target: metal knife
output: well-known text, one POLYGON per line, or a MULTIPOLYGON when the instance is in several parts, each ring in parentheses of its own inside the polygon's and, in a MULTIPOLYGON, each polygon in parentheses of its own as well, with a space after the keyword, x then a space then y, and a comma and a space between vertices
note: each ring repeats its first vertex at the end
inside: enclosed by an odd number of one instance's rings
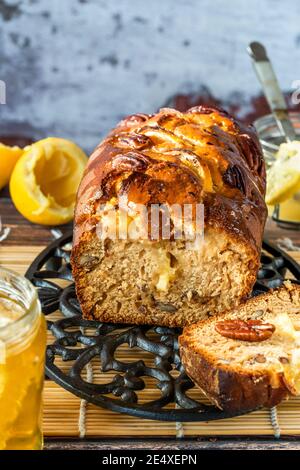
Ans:
POLYGON ((289 117, 286 103, 273 68, 266 51, 265 47, 260 42, 251 42, 248 47, 247 50, 252 59, 255 71, 264 91, 265 96, 281 132, 284 136, 287 142, 290 142, 297 139, 294 127, 289 117))

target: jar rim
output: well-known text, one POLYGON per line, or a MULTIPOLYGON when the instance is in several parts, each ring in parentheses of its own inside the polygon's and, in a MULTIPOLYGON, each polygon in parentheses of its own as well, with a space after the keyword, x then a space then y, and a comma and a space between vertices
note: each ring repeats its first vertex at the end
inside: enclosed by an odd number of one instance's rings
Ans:
MULTIPOLYGON (((0 334, 8 330, 24 323, 32 311, 36 304, 40 305, 36 289, 30 281, 25 277, 18 273, 14 271, 1 266, 0 269, 0 292, 4 290, 1 285, 2 277, 4 277, 4 282, 7 283, 7 287, 11 294, 16 294, 18 297, 22 297, 21 304, 24 309, 24 313, 22 314, 16 319, 3 326, 0 326, 0 334)), ((15 301, 17 299, 11 299, 15 301)))
MULTIPOLYGON (((270 113, 260 117, 253 121, 253 125, 254 125, 256 129, 260 126, 262 126, 267 123, 269 124, 271 120, 275 124, 277 125, 276 122, 274 115, 271 113, 270 113)), ((288 111, 288 114, 290 118, 295 120, 298 119, 300 123, 300 112, 298 111, 288 111)))

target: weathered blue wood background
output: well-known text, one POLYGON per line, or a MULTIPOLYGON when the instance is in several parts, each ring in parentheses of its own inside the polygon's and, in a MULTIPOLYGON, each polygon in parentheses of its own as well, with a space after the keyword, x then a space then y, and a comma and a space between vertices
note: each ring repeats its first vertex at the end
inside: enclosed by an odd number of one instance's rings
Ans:
POLYGON ((243 101, 257 93, 259 88, 245 49, 250 40, 261 40, 267 45, 283 88, 289 89, 293 80, 300 79, 300 2, 296 0, 148 0, 0 0, 0 79, 7 83, 7 105, 0 105, 0 121, 3 127, 33 128, 39 135, 53 134, 74 139, 88 150, 94 147, 100 139, 123 115, 139 111, 150 112, 158 108, 171 95, 179 91, 195 90, 202 85, 207 85, 213 94, 224 99, 236 95, 243 101))

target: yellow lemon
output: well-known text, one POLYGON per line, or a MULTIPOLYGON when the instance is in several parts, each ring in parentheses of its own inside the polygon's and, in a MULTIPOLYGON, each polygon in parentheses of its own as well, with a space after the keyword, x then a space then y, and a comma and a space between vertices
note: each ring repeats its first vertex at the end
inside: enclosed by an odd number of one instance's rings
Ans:
POLYGON ((278 169, 273 170, 273 166, 268 175, 267 182, 266 204, 271 205, 279 204, 285 201, 291 197, 300 190, 300 173, 298 173, 289 168, 280 167, 280 171, 275 171, 278 169))
POLYGON ((294 142, 281 144, 274 163, 267 172, 267 180, 266 203, 269 205, 279 204, 289 199, 300 190, 300 142, 294 141, 294 142))
POLYGON ((86 154, 74 143, 64 139, 51 137, 37 142, 26 148, 23 154, 17 163, 13 171, 10 182, 10 190, 12 199, 16 207, 23 216, 32 222, 47 225, 57 225, 66 223, 72 220, 73 216, 76 194, 87 160, 86 154))
POLYGON ((10 176, 17 161, 23 153, 22 149, 16 146, 10 147, 0 143, 0 190, 8 184, 10 176))

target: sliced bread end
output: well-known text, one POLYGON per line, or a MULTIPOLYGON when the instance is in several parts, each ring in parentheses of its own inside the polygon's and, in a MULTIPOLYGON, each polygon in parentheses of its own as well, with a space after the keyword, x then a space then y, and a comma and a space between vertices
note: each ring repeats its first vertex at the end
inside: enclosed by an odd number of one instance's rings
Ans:
POLYGON ((263 406, 272 407, 288 396, 300 394, 300 286, 287 282, 277 289, 248 300, 233 311, 220 315, 185 328, 179 340, 181 359, 187 373, 211 401, 220 408, 231 412, 252 410, 263 406), (227 320, 256 321, 273 325, 275 330, 268 339, 260 341, 250 341, 225 337, 216 330, 216 324, 227 320))

